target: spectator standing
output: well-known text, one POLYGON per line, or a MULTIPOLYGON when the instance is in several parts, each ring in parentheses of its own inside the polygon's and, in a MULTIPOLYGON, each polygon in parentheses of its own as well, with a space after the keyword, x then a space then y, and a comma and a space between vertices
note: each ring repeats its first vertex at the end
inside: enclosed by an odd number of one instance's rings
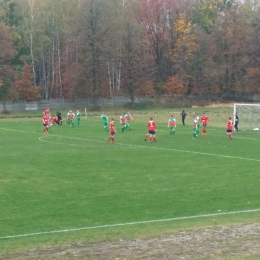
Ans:
POLYGON ((182 110, 181 114, 182 120, 182 124, 185 125, 185 122, 186 114, 185 110, 182 110))

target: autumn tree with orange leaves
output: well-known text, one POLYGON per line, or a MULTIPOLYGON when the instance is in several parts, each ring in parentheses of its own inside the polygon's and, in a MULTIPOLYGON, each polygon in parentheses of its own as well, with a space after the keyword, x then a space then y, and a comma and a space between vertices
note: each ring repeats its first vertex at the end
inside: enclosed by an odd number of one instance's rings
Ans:
POLYGON ((141 87, 136 90, 136 94, 142 96, 144 96, 151 97, 156 95, 156 93, 153 87, 153 83, 150 79, 149 81, 147 81, 142 85, 141 86, 141 87))
POLYGON ((187 94, 188 89, 186 84, 185 83, 179 75, 175 75, 173 76, 168 78, 168 79, 165 84, 164 89, 167 94, 187 94))
POLYGON ((15 85, 17 88, 20 98, 22 98, 26 100, 27 101, 33 101, 41 98, 41 94, 40 93, 41 87, 37 86, 35 88, 34 83, 34 75, 31 70, 32 66, 28 64, 24 64, 23 69, 22 75, 18 78, 15 79, 15 85))

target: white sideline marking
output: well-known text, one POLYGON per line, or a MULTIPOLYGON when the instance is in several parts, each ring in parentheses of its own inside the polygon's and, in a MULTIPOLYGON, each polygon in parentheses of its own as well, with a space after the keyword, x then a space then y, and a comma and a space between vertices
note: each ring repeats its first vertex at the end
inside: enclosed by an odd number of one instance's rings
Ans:
POLYGON ((129 145, 125 144, 117 143, 118 145, 135 146, 133 147, 146 148, 157 149, 162 150, 173 151, 187 153, 191 153, 203 155, 212 156, 227 158, 234 159, 238 159, 242 160, 253 161, 260 162, 260 159, 256 159, 243 157, 240 157, 225 155, 218 154, 208 153, 199 152, 187 150, 172 149, 168 148, 152 147, 145 146, 133 145, 129 145))
POLYGON ((19 156, 23 154, 2 154, 4 155, 0 155, 0 157, 14 156, 19 156))
MULTIPOLYGON (((233 133, 235 138, 237 139, 252 140, 256 141, 260 141, 260 139, 254 138, 249 138, 241 136, 239 135, 238 137, 237 133, 233 133)), ((226 128, 225 130, 224 128, 222 132, 224 133, 222 135, 218 134, 210 134, 210 136, 225 136, 226 132, 226 128)), ((181 135, 186 134, 187 136, 187 132, 178 132, 177 130, 176 134, 179 135, 181 135)), ((163 132, 167 132, 168 134, 169 130, 163 130, 160 129, 156 131, 163 132)), ((210 130, 218 130, 219 132, 219 129, 207 129, 207 131, 210 130)), ((249 133, 247 132, 247 134, 251 134, 249 133)))
MULTIPOLYGON (((234 159, 238 159, 242 160, 251 161, 260 162, 260 159, 257 159, 242 157, 231 156, 218 154, 208 153, 199 152, 187 150, 174 149, 166 148, 155 147, 149 146, 134 145, 119 143, 115 143, 118 145, 133 147, 146 148, 156 149, 161 150, 173 151, 186 153, 190 153, 203 155, 219 157, 234 159)), ((98 140, 94 140, 82 138, 71 137, 67 136, 63 136, 50 134, 49 136, 59 137, 78 140, 83 140, 93 142, 104 143, 104 141, 98 140)), ((21 132, 26 133, 40 134, 41 133, 29 132, 11 129, 0 128, 0 129, 5 130, 21 132)), ((39 140, 43 142, 48 142, 42 140, 43 135, 42 137, 39 138, 39 140)), ((76 146, 78 145, 72 144, 67 144, 65 145, 71 145, 76 146)), ((64 143, 60 143, 58 144, 62 144, 64 143)))
POLYGON ((11 129, 7 128, 0 128, 2 130, 12 131, 17 132, 25 133, 30 134, 43 134, 41 133, 35 132, 31 132, 20 130, 11 129))
POLYGON ((30 233, 24 234, 12 235, 1 237, 0 238, 1 239, 17 238, 21 237, 25 237, 41 235, 50 234, 61 233, 77 231, 85 230, 98 229, 123 226, 133 225, 144 224, 153 223, 164 222, 182 220, 188 219, 203 218, 216 216, 227 215, 237 214, 246 213, 256 212, 260 211, 260 209, 253 209, 251 210, 247 210, 235 211, 219 213, 208 214, 196 215, 192 216, 180 217, 164 219, 151 220, 143 221, 131 222, 125 223, 111 224, 96 226, 89 227, 75 228, 59 230, 48 231, 42 232, 30 233))
MULTIPOLYGON (((96 147, 96 145, 94 144, 90 145, 92 144, 78 145, 80 144, 71 144, 56 142, 52 142, 44 140, 43 139, 44 137, 48 137, 46 135, 45 136, 39 137, 39 141, 41 141, 47 143, 53 144, 66 145, 81 147, 96 147)), ((104 146, 106 145, 102 146, 102 148, 109 148, 109 146, 104 146)), ((103 143, 105 142, 102 141, 98 141, 103 143)), ((83 140, 85 140, 84 138, 83 140)))
MULTIPOLYGON (((25 133, 36 134, 40 134, 41 136, 42 132, 31 132, 19 130, 4 128, 0 128, 1 130, 5 130, 17 132, 25 133)), ((248 140, 251 140, 260 141, 260 139, 253 138, 249 138, 240 136, 237 136, 235 133, 236 138, 248 140)), ((216 135, 214 134, 210 136, 225 136, 226 133, 225 130, 224 128, 223 135, 216 135)), ((167 133, 170 131, 164 130, 159 129, 159 130, 156 131, 161 132, 167 132, 167 133)), ((177 132, 178 135, 188 134, 187 133, 183 132, 177 132)), ((248 132, 245 134, 255 134, 255 132, 248 132)), ((210 128, 212 129, 206 129, 209 130, 220 130, 218 129, 214 129, 210 128)), ((74 137, 65 137, 68 138, 76 138, 74 137)), ((57 136, 59 135, 55 135, 49 134, 53 136, 57 136)), ((86 140, 88 139, 84 139, 82 140, 86 140)), ((63 136, 58 136, 61 137, 63 136)), ((93 140, 88 140, 91 141, 93 140)), ((97 140, 96 142, 98 142, 97 140)))
MULTIPOLYGON (((260 159, 256 159, 243 157, 239 157, 226 155, 217 154, 209 153, 198 152, 189 150, 183 150, 170 148, 166 148, 150 146, 132 145, 131 144, 115 143, 118 145, 132 147, 145 148, 161 150, 171 151, 187 153, 190 153, 203 155, 220 157, 234 159, 238 159, 242 160, 251 161, 260 162, 260 159)), ((71 137, 56 135, 49 135, 49 136, 53 136, 66 138, 79 140, 83 140, 93 142, 104 143, 104 141, 87 139, 81 138, 71 137)), ((44 137, 48 137, 47 136, 43 136, 38 139, 43 142, 48 142, 41 139, 44 137)), ((71 144, 71 145, 75 146, 75 144, 71 144)), ((81 146, 83 145, 79 145, 77 146, 81 146)), ((67 145, 69 145, 69 144, 65 144, 67 145)), ((51 142, 54 143, 56 142, 51 142)), ((66 143, 62 143, 64 144, 66 143)))

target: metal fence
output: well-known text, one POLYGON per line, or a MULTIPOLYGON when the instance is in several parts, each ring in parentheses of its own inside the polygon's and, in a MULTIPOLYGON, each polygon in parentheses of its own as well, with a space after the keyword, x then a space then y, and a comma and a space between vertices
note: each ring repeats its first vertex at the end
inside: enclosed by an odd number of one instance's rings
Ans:
MULTIPOLYGON (((88 108, 88 109, 93 107, 93 98, 88 98, 86 99, 78 99, 74 101, 67 100, 63 99, 42 100, 29 102, 23 101, 12 101, 6 102, 6 110, 12 112, 32 111, 43 110, 49 108, 53 110, 70 109, 77 109, 88 108)), ((163 107, 167 102, 171 106, 177 106, 179 102, 183 106, 189 105, 193 102, 195 103, 204 100, 209 100, 213 101, 220 98, 226 100, 230 100, 242 102, 251 102, 260 103, 260 95, 258 94, 242 96, 238 95, 228 96, 223 96, 208 94, 206 95, 196 95, 192 96, 174 95, 159 97, 150 98, 146 97, 135 97, 135 103, 147 102, 150 101, 152 105, 154 101, 158 101, 163 107), (164 100, 164 102, 159 102, 164 100)), ((97 98, 97 106, 101 108, 104 107, 115 107, 122 106, 132 101, 128 98, 123 96, 117 96, 110 98, 97 98)), ((2 102, 0 102, 0 113, 4 111, 4 107, 2 102)))
MULTIPOLYGON (((74 101, 67 100, 63 99, 59 99, 43 100, 29 102, 23 101, 6 101, 6 110, 12 112, 32 111, 43 110, 49 108, 54 110, 84 108, 89 108, 93 107, 93 98, 87 99, 78 99, 74 101)), ((130 99, 123 96, 118 96, 111 98, 97 98, 97 107, 111 107, 122 106, 131 101, 130 99)), ((145 98, 136 98, 134 103, 144 102, 149 99, 145 98)), ((2 102, 0 102, 0 112, 4 112, 4 107, 2 102)))

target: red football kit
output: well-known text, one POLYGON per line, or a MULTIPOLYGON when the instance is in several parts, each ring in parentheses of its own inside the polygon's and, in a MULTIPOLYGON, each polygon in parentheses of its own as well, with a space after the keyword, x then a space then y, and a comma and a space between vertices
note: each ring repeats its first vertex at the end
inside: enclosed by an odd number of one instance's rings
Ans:
POLYGON ((209 121, 209 119, 206 115, 202 115, 201 118, 201 122, 203 125, 207 125, 209 121))
POLYGON ((151 120, 149 121, 148 122, 148 127, 149 131, 155 131, 156 129, 156 125, 155 121, 151 120))
POLYGON ((111 135, 107 140, 109 143, 111 139, 112 143, 113 144, 114 144, 115 132, 116 132, 115 128, 114 121, 111 121, 109 125, 110 133, 111 135))
POLYGON ((228 120, 227 123, 227 130, 231 130, 232 132, 233 126, 233 121, 232 120, 228 120))
POLYGON ((233 122, 230 118, 227 122, 227 134, 229 139, 232 139, 232 134, 233 122))
POLYGON ((115 132, 114 123, 115 122, 110 122, 110 133, 115 132))
POLYGON ((50 115, 50 110, 48 109, 47 108, 44 112, 45 115, 50 115))
POLYGON ((125 117, 120 117, 120 123, 125 123, 126 119, 125 117))
POLYGON ((43 122, 44 125, 48 125, 49 123, 49 117, 46 115, 45 114, 42 118, 43 122))
POLYGON ((170 121, 169 124, 170 127, 175 127, 176 126, 176 122, 174 121, 170 121))
POLYGON ((57 117, 53 117, 52 120, 53 118, 53 123, 59 124, 57 123, 59 122, 57 117))

